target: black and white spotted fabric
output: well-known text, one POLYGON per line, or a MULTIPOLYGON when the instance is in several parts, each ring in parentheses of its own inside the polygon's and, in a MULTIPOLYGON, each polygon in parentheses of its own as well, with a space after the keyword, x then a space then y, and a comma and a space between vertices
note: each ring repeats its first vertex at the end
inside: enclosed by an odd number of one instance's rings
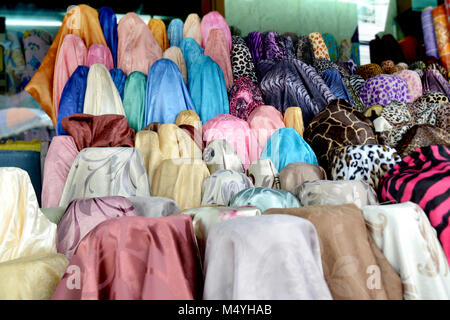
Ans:
POLYGON ((330 60, 328 59, 322 58, 320 59, 315 59, 313 65, 319 75, 322 75, 325 71, 330 69, 334 69, 338 70, 342 78, 343 77, 348 77, 349 75, 348 71, 344 68, 343 67, 338 65, 330 60))
POLYGON ((232 47, 230 55, 231 59, 232 68, 233 76, 234 80, 235 80, 241 77, 246 77, 250 78, 252 82, 257 83, 256 71, 253 62, 251 54, 249 49, 242 38, 238 36, 232 36, 232 47))

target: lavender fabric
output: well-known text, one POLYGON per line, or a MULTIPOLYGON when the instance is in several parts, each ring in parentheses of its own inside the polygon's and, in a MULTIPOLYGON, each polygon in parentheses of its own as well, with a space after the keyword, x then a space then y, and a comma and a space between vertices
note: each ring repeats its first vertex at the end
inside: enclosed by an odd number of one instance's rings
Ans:
POLYGON ((425 93, 434 92, 439 92, 445 94, 449 99, 450 97, 450 84, 447 82, 439 71, 435 69, 431 69, 433 70, 427 70, 424 75, 422 79, 423 91, 424 95, 425 93))
POLYGON ((252 56, 253 62, 256 67, 257 63, 263 59, 264 59, 264 36, 261 32, 257 31, 256 31, 249 33, 247 37, 247 45, 249 49, 252 56))
POLYGON ((433 8, 428 8, 423 11, 421 15, 422 25, 426 55, 434 57, 439 59, 438 49, 437 44, 435 31, 432 14, 433 8))
POLYGON ((285 110, 292 106, 299 106, 302 110, 304 124, 307 126, 314 116, 322 110, 328 103, 336 98, 335 96, 325 83, 323 79, 318 75, 314 68, 298 60, 284 60, 279 62, 268 71, 262 80, 260 85, 264 100, 267 105, 275 106, 278 110, 284 114, 285 110))
POLYGON ((275 32, 269 32, 264 39, 264 41, 265 59, 279 61, 277 60, 282 60, 287 58, 287 54, 284 42, 284 38, 277 33, 275 32))
POLYGON ((273 66, 277 64, 277 61, 271 60, 261 60, 256 66, 256 72, 258 84, 260 84, 262 80, 266 74, 273 66))
POLYGON ((367 80, 361 89, 360 95, 365 105, 368 107, 375 105, 386 105, 394 100, 407 103, 410 99, 410 95, 408 87, 406 82, 402 79, 391 75, 385 74, 381 74, 367 80))

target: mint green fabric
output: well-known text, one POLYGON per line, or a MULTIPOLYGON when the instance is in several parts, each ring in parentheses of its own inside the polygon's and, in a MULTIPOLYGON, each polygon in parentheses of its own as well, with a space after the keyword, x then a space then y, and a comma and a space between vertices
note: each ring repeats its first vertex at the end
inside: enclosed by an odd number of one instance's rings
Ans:
POLYGON ((40 209, 45 216, 46 216, 48 220, 57 225, 58 225, 61 219, 65 212, 65 208, 63 207, 58 207, 54 208, 42 208, 40 209))
POLYGON ((125 83, 124 95, 123 102, 123 106, 125 111, 126 117, 131 128, 133 128, 137 132, 142 130, 145 126, 145 102, 146 88, 147 76, 139 71, 135 71, 130 74, 127 79, 125 83))

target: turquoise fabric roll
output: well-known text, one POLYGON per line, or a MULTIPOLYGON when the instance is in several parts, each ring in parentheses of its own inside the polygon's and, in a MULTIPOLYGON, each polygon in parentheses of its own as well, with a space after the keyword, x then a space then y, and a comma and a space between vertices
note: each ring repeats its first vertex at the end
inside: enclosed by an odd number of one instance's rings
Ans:
POLYGON ((291 128, 283 128, 274 132, 268 141, 261 155, 261 160, 266 159, 271 159, 274 165, 279 172, 286 166, 291 163, 297 162, 301 162, 318 165, 318 161, 314 152, 307 142, 299 135, 295 129, 291 128))
POLYGON ((322 33, 322 37, 327 47, 331 61, 336 62, 337 62, 340 56, 340 48, 336 40, 332 34, 326 33, 322 33))
POLYGON ((125 83, 123 106, 125 111, 126 117, 131 128, 132 128, 138 132, 142 130, 145 126, 145 108, 147 76, 143 73, 139 71, 135 71, 130 74, 125 83))
POLYGON ((291 193, 283 190, 267 188, 263 187, 256 187, 254 188, 250 188, 243 190, 237 194, 232 198, 229 206, 243 206, 250 205, 255 206, 262 212, 269 209, 274 208, 296 208, 301 207, 300 201, 291 193))

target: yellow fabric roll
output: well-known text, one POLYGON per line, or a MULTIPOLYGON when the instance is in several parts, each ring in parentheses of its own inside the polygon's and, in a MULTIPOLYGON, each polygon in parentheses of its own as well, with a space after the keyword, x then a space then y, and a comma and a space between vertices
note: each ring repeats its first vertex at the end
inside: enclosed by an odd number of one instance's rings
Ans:
MULTIPOLYGON (((163 54, 163 58, 168 59, 174 62, 178 67, 185 83, 187 83, 187 69, 184 57, 182 53, 180 48, 175 46, 173 46, 165 50, 163 54)), ((192 110, 188 110, 186 111, 190 111, 192 110)))
POLYGON ((63 254, 52 254, 51 255, 27 257, 13 260, 6 262, 0 263, 0 300, 50 300, 67 268, 69 261, 63 254))
POLYGON ((175 200, 181 210, 200 207, 202 198, 202 187, 204 179, 210 175, 209 171, 204 161, 200 160, 186 159, 169 159, 161 162, 161 163, 155 171, 152 181, 152 195, 156 196, 169 198, 175 200))
POLYGON ((155 39, 158 43, 162 50, 163 51, 164 51, 169 47, 169 43, 168 36, 166 31, 166 27, 164 23, 161 19, 154 19, 156 18, 149 20, 148 25, 155 39))
POLYGON ((190 125, 201 132, 202 126, 200 118, 194 110, 184 110, 179 113, 176 120, 176 125, 180 126, 181 125, 185 124, 186 125, 190 125))
POLYGON ((0 263, 15 259, 30 256, 52 254, 56 253, 56 232, 57 226, 48 220, 40 210, 34 190, 27 172, 18 168, 5 167, 0 169, 0 188, 1 202, 0 209, 0 263))
POLYGON ((193 14, 189 14, 185 21, 183 29, 183 35, 184 39, 189 37, 194 39, 200 46, 202 45, 201 26, 201 22, 200 17, 195 13, 191 13, 193 14))
MULTIPOLYGON (((202 152, 199 148, 187 133, 174 124, 161 124, 158 129, 158 132, 147 130, 138 131, 135 141, 135 146, 140 152, 143 157, 144 165, 146 168, 150 183, 153 179, 155 171, 163 160, 184 158, 189 159, 202 159, 202 152)), ((152 192, 153 194, 153 186, 151 183, 152 192)))
POLYGON ((290 107, 285 111, 284 118, 284 123, 287 128, 291 128, 295 129, 303 138, 304 128, 302 113, 301 108, 297 107, 290 107))
POLYGON ((42 107, 52 120, 55 127, 57 116, 53 100, 53 78, 56 59, 61 45, 66 34, 75 34, 81 37, 88 48, 93 44, 100 44, 107 45, 105 39, 102 29, 99 22, 97 10, 85 5, 79 5, 72 8, 65 16, 61 26, 50 48, 37 71, 27 85, 25 89, 42 107))
POLYGON ((41 141, 39 140, 27 141, 15 141, 9 140, 5 143, 0 145, 0 150, 12 150, 29 151, 33 151, 40 152, 41 150, 41 141))
POLYGON ((369 118, 375 115, 379 117, 380 115, 381 117, 381 113, 384 107, 385 106, 379 105, 375 105, 366 109, 363 114, 364 114, 365 117, 369 118))

